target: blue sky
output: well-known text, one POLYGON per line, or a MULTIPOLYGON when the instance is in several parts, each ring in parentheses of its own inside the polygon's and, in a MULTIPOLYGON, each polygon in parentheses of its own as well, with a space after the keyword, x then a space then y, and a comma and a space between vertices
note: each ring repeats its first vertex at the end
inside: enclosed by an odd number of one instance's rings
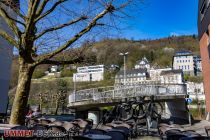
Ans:
MULTIPOLYGON (((132 19, 127 19, 126 21, 126 25, 124 26, 128 26, 127 30, 123 30, 116 36, 118 37, 130 39, 140 40, 141 39, 154 39, 166 37, 173 35, 188 35, 197 34, 197 22, 198 4, 198 0, 144 0, 145 5, 138 5, 138 11, 125 11, 128 12, 132 17, 132 19)), ((69 30, 65 30, 61 32, 69 35, 69 30)), ((60 16, 60 20, 65 17, 60 16)), ((20 0, 23 1, 25 0, 20 0)))
POLYGON ((145 4, 146 3, 142 9, 138 14, 134 14, 135 19, 128 23, 128 24, 132 26, 132 27, 122 33, 122 36, 126 38, 131 39, 132 38, 136 40, 141 39, 153 39, 165 37, 172 35, 182 35, 197 34, 197 18, 198 0, 145 0, 145 4))

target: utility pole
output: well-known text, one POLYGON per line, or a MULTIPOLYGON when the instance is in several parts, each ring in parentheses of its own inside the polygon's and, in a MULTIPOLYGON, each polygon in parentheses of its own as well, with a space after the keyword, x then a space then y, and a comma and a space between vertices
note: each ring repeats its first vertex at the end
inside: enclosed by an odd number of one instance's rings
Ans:
POLYGON ((130 53, 128 52, 124 53, 119 53, 120 56, 123 56, 124 62, 124 87, 126 84, 126 56, 130 53))

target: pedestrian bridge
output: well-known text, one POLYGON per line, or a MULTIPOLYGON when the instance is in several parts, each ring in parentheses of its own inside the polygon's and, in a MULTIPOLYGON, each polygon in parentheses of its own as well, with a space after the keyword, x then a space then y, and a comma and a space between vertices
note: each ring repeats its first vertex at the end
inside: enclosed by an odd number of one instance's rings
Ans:
POLYGON ((177 99, 182 99, 186 97, 187 93, 185 84, 169 84, 165 85, 161 84, 157 84, 151 85, 142 84, 140 85, 123 86, 92 88, 93 89, 80 90, 73 93, 69 95, 69 102, 68 107, 74 109, 85 109, 93 107, 98 107, 109 106, 114 105, 122 101, 122 100, 129 99, 136 97, 141 97, 143 96, 148 97, 152 95, 154 95, 156 100, 160 100, 165 101, 177 99))

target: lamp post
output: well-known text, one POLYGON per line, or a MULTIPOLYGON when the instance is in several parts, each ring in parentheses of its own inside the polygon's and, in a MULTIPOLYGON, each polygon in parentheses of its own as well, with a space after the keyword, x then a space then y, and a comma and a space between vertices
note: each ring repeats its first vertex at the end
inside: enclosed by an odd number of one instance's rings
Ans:
POLYGON ((76 79, 77 75, 75 73, 74 78, 74 101, 76 101, 76 79))
POLYGON ((126 56, 130 53, 128 52, 124 53, 119 53, 120 56, 123 56, 124 62, 124 85, 126 85, 126 56))

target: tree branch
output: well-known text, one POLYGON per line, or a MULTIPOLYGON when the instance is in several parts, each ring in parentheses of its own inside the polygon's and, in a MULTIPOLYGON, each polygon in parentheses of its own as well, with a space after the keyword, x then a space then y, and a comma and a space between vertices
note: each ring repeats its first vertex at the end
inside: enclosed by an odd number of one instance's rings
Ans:
POLYGON ((72 64, 79 63, 83 62, 84 58, 85 57, 80 56, 80 57, 75 58, 71 60, 66 61, 62 61, 50 60, 46 60, 40 63, 41 64, 50 64, 59 65, 72 64))
POLYGON ((36 13, 37 16, 40 16, 48 2, 50 1, 48 0, 43 0, 43 1, 40 5, 38 11, 36 13))
POLYGON ((57 49, 54 51, 45 55, 41 56, 42 57, 38 59, 35 63, 35 65, 38 63, 40 63, 45 60, 50 59, 54 56, 66 49, 72 44, 76 41, 81 37, 91 30, 94 26, 96 26, 98 20, 104 17, 107 13, 112 12, 116 9, 111 5, 108 5, 105 10, 104 10, 100 13, 94 18, 93 19, 86 27, 73 37, 62 46, 57 49))
POLYGON ((68 1, 66 0, 60 0, 58 1, 47 11, 43 14, 37 17, 35 21, 36 22, 37 22, 41 19, 45 17, 49 14, 54 11, 56 7, 62 3, 68 1))
POLYGON ((20 24, 24 26, 25 28, 25 24, 22 22, 16 19, 10 17, 5 10, 1 7, 0 8, 0 13, 3 13, 8 19, 20 24))
POLYGON ((12 20, 12 19, 2 7, 0 7, 0 16, 4 17, 3 18, 11 29, 12 29, 17 36, 20 36, 22 33, 21 32, 18 28, 15 22, 15 20, 12 20))
POLYGON ((8 32, 7 34, 4 30, 0 29, 0 36, 6 40, 11 44, 15 46, 17 48, 19 48, 18 43, 17 41, 13 39, 9 34, 8 36, 8 32))
POLYGON ((74 24, 82 20, 84 20, 88 18, 84 16, 81 17, 77 19, 64 24, 59 25, 55 27, 49 28, 45 30, 35 37, 35 39, 37 39, 44 35, 45 34, 49 32, 55 31, 63 28, 74 24))
POLYGON ((24 20, 25 20, 25 16, 22 14, 20 12, 19 8, 19 4, 18 3, 14 3, 14 1, 12 4, 10 0, 9 4, 7 1, 0 1, 0 3, 4 5, 5 6, 10 6, 11 9, 20 17, 24 20))

